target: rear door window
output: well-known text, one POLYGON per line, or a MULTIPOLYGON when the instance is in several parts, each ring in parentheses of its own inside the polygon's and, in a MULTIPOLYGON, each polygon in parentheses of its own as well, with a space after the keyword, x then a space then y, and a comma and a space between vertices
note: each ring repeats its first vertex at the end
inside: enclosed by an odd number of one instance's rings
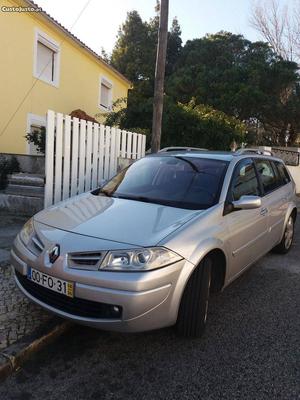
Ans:
POLYGON ((261 159, 263 160, 255 160, 256 165, 259 176, 264 190, 264 194, 267 194, 278 188, 280 186, 280 182, 279 182, 271 163, 269 160, 265 160, 261 159))

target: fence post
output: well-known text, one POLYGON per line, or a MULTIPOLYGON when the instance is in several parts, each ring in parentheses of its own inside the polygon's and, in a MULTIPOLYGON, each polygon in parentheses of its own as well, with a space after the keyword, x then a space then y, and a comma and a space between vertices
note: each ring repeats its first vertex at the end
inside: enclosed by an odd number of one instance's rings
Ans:
POLYGON ((93 125, 93 136, 92 155, 93 159, 92 160, 92 189, 95 189, 98 185, 98 172, 99 152, 99 148, 98 150, 99 142, 99 124, 95 123, 93 125))
POLYGON ((79 156, 78 149, 79 123, 79 119, 74 117, 73 119, 72 130, 72 162, 71 183, 71 197, 77 194, 78 190, 78 158, 79 156))
POLYGON ((85 169, 85 156, 86 150, 85 152, 86 144, 86 121, 81 119, 80 122, 80 126, 79 153, 79 166, 78 187, 78 192, 81 193, 84 191, 85 169))
POLYGON ((105 133, 105 129, 104 125, 100 125, 100 129, 99 146, 99 160, 98 173, 98 177, 99 183, 104 177, 104 143, 105 133))
POLYGON ((111 134, 110 153, 110 161, 109 172, 109 176, 107 177, 111 178, 115 173, 115 167, 116 149, 116 128, 112 127, 111 130, 111 134))
POLYGON ((104 178, 107 179, 109 178, 109 173, 110 155, 110 127, 106 126, 105 133, 105 151, 104 170, 104 178))
POLYGON ((55 175, 54 179, 55 183, 54 192, 54 202, 56 203, 60 201, 61 201, 62 191, 62 151, 63 129, 63 114, 59 113, 57 113, 56 122, 56 132, 55 139, 56 137, 55 148, 55 175))
POLYGON ((91 166, 92 146, 92 127, 93 125, 91 121, 87 121, 87 134, 86 161, 86 165, 85 180, 84 191, 87 191, 91 189, 91 166))
POLYGON ((120 156, 121 148, 120 150, 121 138, 121 131, 122 130, 118 129, 116 131, 116 144, 115 148, 116 148, 115 157, 115 161, 114 170, 116 174, 118 167, 118 159, 120 156))
POLYGON ((65 116, 64 137, 64 146, 63 173, 63 200, 64 200, 70 197, 69 195, 70 191, 70 144, 71 128, 71 117, 67 115, 65 116))
POLYGON ((127 132, 124 130, 122 130, 121 137, 121 157, 124 158, 126 157, 126 146, 127 132))
POLYGON ((131 158, 132 156, 132 132, 127 132, 127 143, 126 154, 126 158, 131 158))
POLYGON ((132 159, 136 159, 137 157, 137 135, 136 133, 132 133, 132 159))
POLYGON ((46 181, 45 185, 44 204, 45 209, 46 208, 53 204, 53 195, 54 161, 54 138, 55 114, 53 110, 48 110, 47 114, 46 131, 46 135, 45 158, 45 173, 46 181))
POLYGON ((146 156, 145 155, 146 145, 146 135, 142 135, 142 157, 146 156))

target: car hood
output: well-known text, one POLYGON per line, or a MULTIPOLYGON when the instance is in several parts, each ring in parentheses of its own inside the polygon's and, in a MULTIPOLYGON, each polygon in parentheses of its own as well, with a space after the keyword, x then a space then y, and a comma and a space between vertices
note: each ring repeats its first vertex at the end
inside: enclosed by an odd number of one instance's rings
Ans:
POLYGON ((66 231, 92 237, 139 246, 154 246, 168 235, 188 221, 203 211, 182 209, 162 205, 131 200, 114 198, 102 196, 97 196, 90 193, 86 193, 62 202, 38 213, 34 218, 34 220, 52 227, 66 231))

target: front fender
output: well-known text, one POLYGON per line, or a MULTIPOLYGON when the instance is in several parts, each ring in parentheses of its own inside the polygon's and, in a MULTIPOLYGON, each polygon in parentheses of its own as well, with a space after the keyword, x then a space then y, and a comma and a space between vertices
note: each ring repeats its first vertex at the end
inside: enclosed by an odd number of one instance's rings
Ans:
POLYGON ((203 258, 209 253, 214 250, 220 250, 224 253, 226 261, 226 265, 228 264, 228 260, 227 249, 225 243, 221 240, 217 238, 209 238, 199 243, 192 253, 189 260, 192 263, 196 266, 200 263, 203 258))

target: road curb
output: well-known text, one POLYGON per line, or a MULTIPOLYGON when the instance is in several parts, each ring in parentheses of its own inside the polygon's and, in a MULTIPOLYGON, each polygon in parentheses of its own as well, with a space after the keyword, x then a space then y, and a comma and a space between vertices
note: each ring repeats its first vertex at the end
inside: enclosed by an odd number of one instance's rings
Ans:
POLYGON ((37 331, 33 334, 25 337, 3 350, 0 354, 0 383, 4 380, 20 367, 30 357, 38 351, 68 330, 72 325, 70 322, 54 319, 45 326, 37 331))

